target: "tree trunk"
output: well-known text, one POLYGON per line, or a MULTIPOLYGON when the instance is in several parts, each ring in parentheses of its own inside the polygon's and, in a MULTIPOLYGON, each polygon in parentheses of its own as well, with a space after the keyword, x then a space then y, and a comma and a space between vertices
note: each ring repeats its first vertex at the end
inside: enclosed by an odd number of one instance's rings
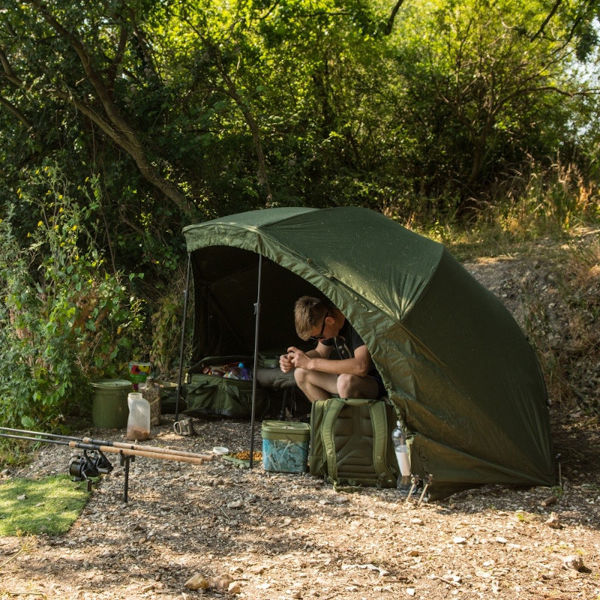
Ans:
POLYGON ((92 66, 90 56, 82 42, 69 31, 51 14, 45 8, 39 0, 24 0, 34 6, 47 23, 62 37, 69 42, 78 56, 88 79, 95 91, 98 99, 102 106, 105 116, 101 115, 86 103, 79 99, 71 92, 67 94, 59 90, 54 90, 56 95, 69 102, 99 126, 102 131, 116 144, 125 150, 134 160, 143 177, 174 203, 180 211, 188 215, 192 213, 192 207, 187 199, 177 186, 164 178, 156 168, 151 165, 145 153, 143 144, 134 128, 122 115, 113 100, 109 87, 105 83, 101 76, 92 66))

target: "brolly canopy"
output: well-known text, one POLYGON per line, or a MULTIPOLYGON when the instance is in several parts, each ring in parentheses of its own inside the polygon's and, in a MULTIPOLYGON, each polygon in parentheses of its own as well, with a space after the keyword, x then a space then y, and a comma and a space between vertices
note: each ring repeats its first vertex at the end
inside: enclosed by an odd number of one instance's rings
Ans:
POLYGON ((377 212, 354 207, 326 209, 278 208, 246 212, 188 226, 183 230, 192 261, 195 297, 194 360, 210 355, 253 353, 255 335, 253 310, 257 294, 258 255, 263 256, 261 310, 259 339, 261 349, 285 350, 289 345, 300 345, 293 326, 293 303, 302 294, 326 296, 342 311, 366 343, 388 393, 408 431, 413 473, 433 476, 432 495, 442 495, 461 488, 487 483, 552 485, 555 479, 549 428, 546 389, 535 354, 514 319, 498 299, 475 280, 442 245, 410 231, 377 212))

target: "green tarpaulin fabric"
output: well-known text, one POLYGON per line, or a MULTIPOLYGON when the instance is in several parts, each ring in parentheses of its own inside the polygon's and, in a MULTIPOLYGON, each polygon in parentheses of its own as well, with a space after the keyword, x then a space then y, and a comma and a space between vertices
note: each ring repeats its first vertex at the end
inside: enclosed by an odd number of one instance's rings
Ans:
POLYGON ((441 496, 461 488, 488 483, 528 485, 553 485, 555 480, 545 385, 535 354, 514 319, 497 298, 477 282, 440 244, 413 233, 382 215, 366 209, 354 207, 319 209, 293 207, 251 211, 188 226, 183 230, 192 261, 195 297, 194 361, 208 355, 252 353, 254 341, 254 304, 256 300, 258 254, 263 257, 260 349, 282 352, 291 344, 300 345, 293 327, 293 302, 302 294, 324 295, 340 308, 367 344, 388 392, 409 432, 412 470, 419 475, 433 474, 432 496, 441 496))

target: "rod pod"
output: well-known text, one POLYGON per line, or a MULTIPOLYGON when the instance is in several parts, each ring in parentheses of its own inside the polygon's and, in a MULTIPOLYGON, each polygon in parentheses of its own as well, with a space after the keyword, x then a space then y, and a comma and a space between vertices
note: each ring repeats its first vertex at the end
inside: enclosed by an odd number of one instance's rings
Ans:
POLYGON ((57 434, 46 434, 39 432, 32 432, 34 436, 10 434, 2 431, 15 431, 29 433, 25 430, 17 430, 0 427, 0 437, 67 446, 84 450, 84 457, 73 457, 69 465, 69 472, 82 480, 87 480, 88 486, 88 491, 91 491, 91 482, 89 478, 99 475, 98 465, 91 461, 87 455, 87 451, 93 451, 105 459, 103 466, 107 471, 112 470, 112 466, 103 453, 119 454, 121 463, 125 469, 123 501, 128 503, 129 471, 130 462, 137 456, 156 459, 169 460, 194 464, 203 464, 212 459, 212 455, 204 455, 189 453, 182 455, 162 452, 134 449, 145 447, 132 444, 133 448, 119 448, 113 445, 89 443, 78 441, 78 437, 70 440, 68 436, 61 436, 57 434))

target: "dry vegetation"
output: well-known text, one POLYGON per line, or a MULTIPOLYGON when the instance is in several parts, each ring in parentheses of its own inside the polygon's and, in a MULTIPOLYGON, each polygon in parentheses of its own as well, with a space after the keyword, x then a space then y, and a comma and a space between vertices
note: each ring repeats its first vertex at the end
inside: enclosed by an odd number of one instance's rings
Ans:
MULTIPOLYGON (((123 473, 120 467, 104 478, 68 535, 0 538, 0 598, 102 598, 111 599, 233 597, 252 599, 335 598, 418 598, 432 600, 491 598, 535 600, 600 599, 600 468, 598 464, 598 358, 599 246, 589 235, 580 242, 561 249, 542 245, 525 258, 502 257, 469 263, 468 268, 504 301, 528 333, 540 353, 549 377, 556 453, 561 455, 562 488, 509 489, 498 485, 464 492, 439 502, 417 504, 416 499, 406 502, 397 490, 362 489, 341 494, 309 475, 265 473, 260 465, 253 470, 241 469, 217 457, 203 467, 138 458, 132 465, 129 504, 122 503, 123 473)), ((204 451, 220 445, 237 452, 248 448, 249 424, 229 421, 197 422, 195 438, 173 435, 169 418, 154 430, 152 444, 204 451)), ((20 475, 37 475, 65 470, 70 450, 60 447, 45 447, 20 475)), ((124 432, 112 432, 112 438, 122 438, 124 432)))

